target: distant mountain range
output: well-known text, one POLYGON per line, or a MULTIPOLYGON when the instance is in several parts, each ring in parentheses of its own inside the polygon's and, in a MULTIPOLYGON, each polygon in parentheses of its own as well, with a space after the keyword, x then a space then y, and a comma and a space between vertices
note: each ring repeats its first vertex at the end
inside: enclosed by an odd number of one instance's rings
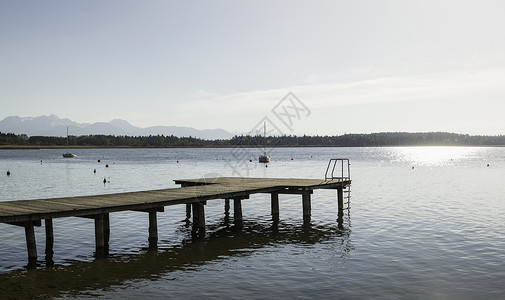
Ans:
POLYGON ((234 136, 233 134, 223 129, 205 129, 201 130, 189 127, 169 126, 156 126, 145 128, 136 127, 124 120, 116 119, 109 122, 85 123, 76 123, 67 118, 62 119, 55 115, 48 116, 28 117, 10 116, 0 121, 0 132, 6 133, 25 134, 29 136, 66 136, 67 125, 68 126, 70 135, 78 136, 83 135, 113 135, 117 136, 121 135, 132 136, 167 135, 172 135, 180 137, 196 137, 204 139, 228 139, 234 136))

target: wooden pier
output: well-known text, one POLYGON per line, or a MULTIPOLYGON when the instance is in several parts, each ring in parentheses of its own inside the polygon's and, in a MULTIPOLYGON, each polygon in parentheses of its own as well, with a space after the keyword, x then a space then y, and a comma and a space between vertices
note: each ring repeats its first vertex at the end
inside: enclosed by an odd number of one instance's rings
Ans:
POLYGON ((351 183, 351 179, 345 178, 328 180, 306 179, 221 177, 216 178, 189 179, 175 180, 182 187, 176 188, 100 195, 0 202, 0 222, 24 227, 28 254, 28 268, 35 267, 37 259, 37 252, 35 239, 34 226, 41 226, 44 220, 46 239, 46 264, 52 264, 54 238, 53 233, 53 219, 65 217, 82 217, 94 219, 96 251, 95 255, 98 259, 108 255, 110 231, 109 213, 132 210, 146 212, 149 217, 149 249, 156 249, 158 240, 157 213, 163 212, 165 206, 181 204, 186 204, 186 218, 189 222, 192 216, 192 232, 198 236, 203 236, 205 232, 205 205, 208 200, 225 199, 225 213, 229 215, 230 205, 230 200, 233 200, 233 218, 236 225, 241 227, 242 221, 241 200, 249 199, 251 194, 264 193, 271 193, 271 212, 273 220, 279 220, 279 194, 302 194, 302 209, 304 222, 310 221, 311 209, 311 196, 314 189, 337 189, 338 217, 342 218, 344 206, 344 191, 351 183))

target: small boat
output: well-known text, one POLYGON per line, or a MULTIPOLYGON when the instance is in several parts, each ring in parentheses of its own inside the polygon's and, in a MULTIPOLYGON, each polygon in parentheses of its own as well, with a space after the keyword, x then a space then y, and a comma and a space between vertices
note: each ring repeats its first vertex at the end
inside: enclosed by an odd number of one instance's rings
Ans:
MULTIPOLYGON (((67 150, 67 152, 63 154, 62 153, 64 159, 65 158, 75 158, 76 156, 76 154, 72 153, 67 150)), ((68 149, 69 142, 68 129, 68 125, 67 127, 67 147, 68 149)))
POLYGON ((270 158, 267 154, 266 156, 266 152, 265 151, 264 155, 259 156, 259 162, 262 163, 268 163, 270 162, 270 158))
MULTIPOLYGON (((260 156, 259 157, 259 163, 268 163, 270 162, 270 158, 267 154, 266 151, 266 147, 264 150, 264 154, 260 156)), ((264 122, 264 144, 266 140, 266 122, 264 122)))
POLYGON ((62 154, 64 158, 75 158, 76 156, 76 154, 69 152, 65 152, 67 153, 62 154))

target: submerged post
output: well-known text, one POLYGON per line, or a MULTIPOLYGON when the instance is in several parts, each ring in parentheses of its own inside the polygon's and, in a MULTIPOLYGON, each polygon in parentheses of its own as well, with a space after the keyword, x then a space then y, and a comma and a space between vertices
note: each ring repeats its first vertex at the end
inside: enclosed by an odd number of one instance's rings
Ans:
POLYGON ((243 219, 242 215, 242 211, 241 202, 242 198, 234 198, 234 221, 237 225, 242 224, 243 219))
POLYGON ((225 204, 224 208, 225 212, 224 211, 225 215, 225 216, 229 216, 230 206, 230 199, 228 198, 225 199, 225 204))
POLYGON ((200 237, 204 237, 205 235, 205 218, 204 203, 200 202, 194 202, 196 203, 192 203, 193 217, 193 226, 192 231, 193 235, 199 236, 200 237))
POLYGON ((45 231, 46 237, 45 250, 45 254, 46 264, 48 265, 52 265, 54 264, 53 257, 54 253, 53 249, 54 241, 53 224, 53 221, 50 217, 49 219, 45 219, 45 231))
POLYGON ((310 193, 306 193, 302 194, 302 200, 303 212, 303 216, 304 222, 310 222, 311 214, 311 197, 310 193))
POLYGON ((149 239, 148 237, 149 245, 149 250, 156 250, 157 248, 158 237, 157 218, 157 211, 156 209, 153 209, 149 210, 149 239))
POLYGON ((94 216, 95 232, 95 242, 96 246, 95 255, 96 258, 104 258, 105 256, 105 245, 104 224, 104 214, 98 214, 94 216))
POLYGON ((343 201, 343 186, 337 188, 337 194, 338 208, 338 212, 339 214, 343 214, 343 206, 344 208, 343 201))
POLYGON ((37 252, 36 245, 34 227, 34 223, 31 221, 29 221, 25 223, 24 227, 25 229, 26 243, 28 254, 28 263, 27 268, 32 269, 36 267, 37 257, 37 252))
POLYGON ((110 222, 109 213, 104 213, 104 255, 107 256, 109 255, 109 251, 110 233, 110 222))
POLYGON ((344 213, 343 212, 344 208, 343 201, 343 184, 342 186, 337 188, 337 194, 338 210, 337 221, 338 227, 339 229, 343 229, 343 217, 344 213))
POLYGON ((277 193, 271 193, 271 212, 272 218, 274 221, 278 221, 279 219, 279 194, 277 193))
POLYGON ((199 212, 198 214, 199 216, 198 221, 198 225, 199 231, 205 231, 205 210, 204 212, 205 203, 199 203, 198 208, 199 208, 199 212))
POLYGON ((189 221, 191 218, 191 204, 189 203, 187 204, 186 205, 186 221, 189 221))

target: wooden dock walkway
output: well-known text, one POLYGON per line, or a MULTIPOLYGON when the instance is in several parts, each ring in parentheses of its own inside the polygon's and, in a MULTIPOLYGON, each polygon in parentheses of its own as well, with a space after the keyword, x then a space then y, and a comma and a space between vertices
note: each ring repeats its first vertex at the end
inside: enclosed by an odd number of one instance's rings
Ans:
POLYGON ((207 200, 225 199, 225 213, 229 212, 230 204, 233 199, 234 221, 238 226, 242 221, 241 201, 249 198, 251 194, 264 193, 271 193, 271 212, 274 220, 279 219, 279 194, 302 194, 302 205, 304 221, 310 220, 311 200, 311 195, 315 189, 337 189, 338 212, 341 216, 343 209, 343 190, 351 184, 351 180, 346 178, 329 180, 305 179, 220 177, 216 178, 186 179, 174 181, 182 187, 176 188, 112 194, 31 200, 8 201, 0 202, 0 222, 24 227, 28 254, 28 268, 35 267, 37 259, 37 252, 35 240, 34 226, 41 226, 44 219, 46 238, 46 263, 52 263, 54 238, 52 219, 64 217, 82 217, 94 219, 95 227, 96 258, 107 256, 110 233, 109 213, 132 210, 145 212, 149 213, 149 242, 150 248, 156 249, 158 237, 157 230, 157 212, 163 212, 165 206, 181 204, 186 204, 186 220, 190 220, 192 211, 193 234, 202 236, 205 232, 205 215, 204 208, 207 200))

